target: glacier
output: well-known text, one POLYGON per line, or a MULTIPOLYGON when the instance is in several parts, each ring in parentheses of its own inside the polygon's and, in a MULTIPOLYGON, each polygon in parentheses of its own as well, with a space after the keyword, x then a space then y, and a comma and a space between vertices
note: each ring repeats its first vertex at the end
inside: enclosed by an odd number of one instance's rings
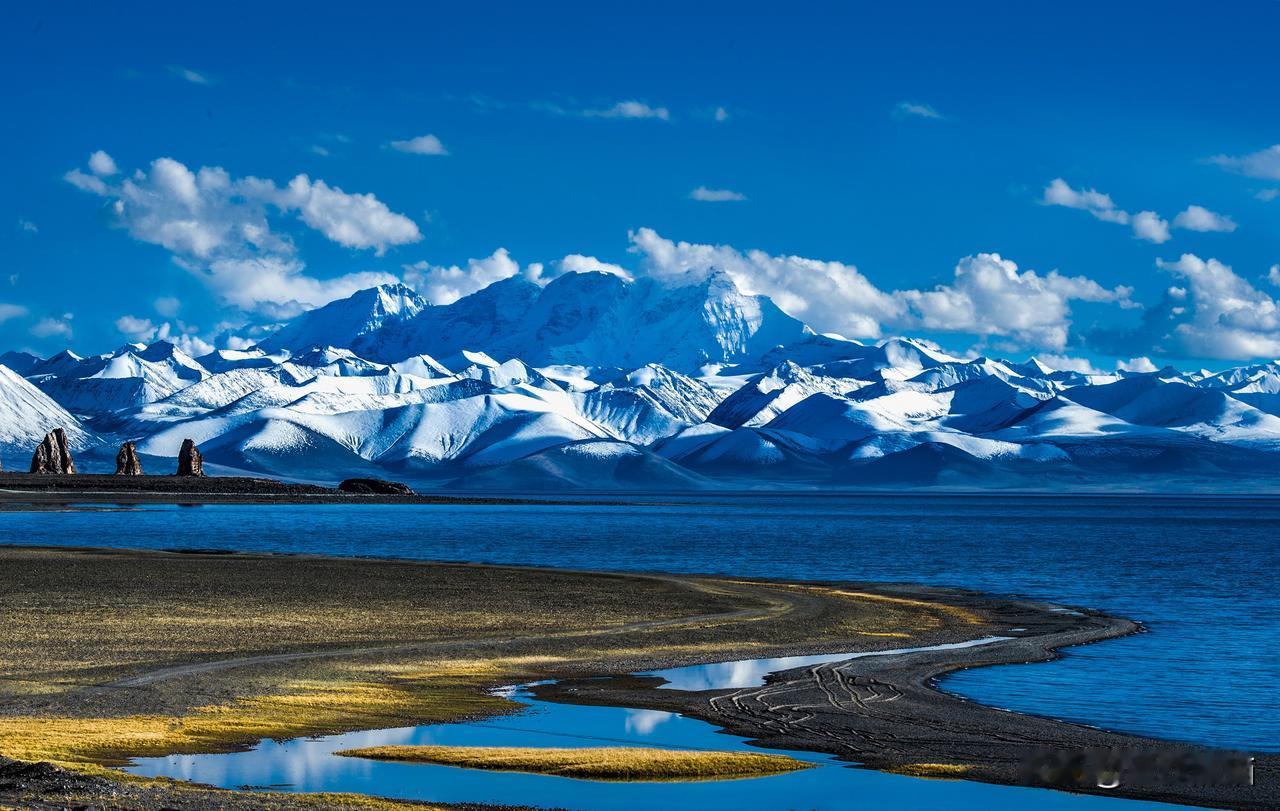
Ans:
POLYGON ((1280 490, 1280 362, 1256 363, 1214 373, 1173 369, 1098 374, 1056 369, 1040 360, 953 356, 905 336, 870 344, 817 333, 763 296, 745 294, 723 273, 710 272, 662 282, 591 272, 564 274, 543 285, 514 276, 446 305, 433 305, 402 284, 373 287, 295 317, 250 349, 221 349, 195 359, 170 342, 133 343, 87 358, 66 350, 44 359, 20 351, 0 355, 0 457, 12 468, 24 469, 36 442, 53 427, 64 427, 86 470, 107 470, 120 442, 134 440, 148 470, 165 470, 188 436, 200 445, 210 472, 260 474, 325 483, 352 476, 381 476, 453 490, 655 490, 785 488, 893 488, 1269 492, 1280 490))

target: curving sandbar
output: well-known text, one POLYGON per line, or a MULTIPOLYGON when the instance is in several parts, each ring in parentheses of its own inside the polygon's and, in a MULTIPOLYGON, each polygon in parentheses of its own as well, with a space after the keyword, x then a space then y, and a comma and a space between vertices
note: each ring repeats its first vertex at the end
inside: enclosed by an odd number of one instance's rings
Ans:
POLYGON ((810 764, 786 756, 744 752, 676 750, 636 747, 555 748, 418 745, 414 746, 384 746, 340 751, 335 754, 348 757, 452 766, 474 769, 523 772, 599 781, 695 781, 745 778, 770 775, 810 768, 810 764))

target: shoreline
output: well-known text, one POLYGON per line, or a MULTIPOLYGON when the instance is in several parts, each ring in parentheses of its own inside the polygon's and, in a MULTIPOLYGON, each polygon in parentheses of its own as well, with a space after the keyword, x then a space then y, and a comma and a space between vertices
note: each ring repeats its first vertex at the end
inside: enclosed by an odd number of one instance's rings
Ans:
POLYGON ((121 476, 110 474, 32 474, 0 472, 0 512, 36 510, 81 504, 129 506, 151 504, 197 505, 214 504, 244 504, 489 505, 497 506, 534 505, 624 504, 631 502, 571 499, 550 492, 546 498, 536 497, 483 496, 467 493, 454 496, 441 494, 389 495, 348 493, 332 487, 267 478, 228 476, 185 477, 163 475, 121 476))
MULTIPOLYGON (((251 647, 238 658, 194 654, 182 662, 156 660, 149 668, 99 669, 98 686, 77 688, 51 699, 75 715, 86 701, 99 709, 188 712, 213 692, 234 700, 286 675, 325 673, 324 667, 462 656, 526 662, 467 683, 473 691, 512 681, 558 680, 533 690, 545 700, 681 712, 774 748, 831 753, 869 768, 919 775, 924 765, 948 764, 964 770, 930 775, 1025 785, 1017 768, 1029 745, 1072 750, 1096 746, 1149 748, 1191 747, 988 707, 938 689, 938 678, 962 668, 1055 659, 1059 648, 1124 636, 1141 630, 1137 623, 1091 611, 1071 613, 1056 605, 957 589, 899 584, 768 580, 706 575, 675 575, 303 555, 177 553, 107 548, 4 546, 0 554, 7 563, 30 555, 65 564, 89 557, 94 565, 151 571, 177 568, 220 589, 227 572, 287 570, 299 591, 313 591, 311 571, 328 570, 339 579, 431 576, 443 584, 459 580, 542 583, 557 577, 580 595, 649 589, 693 602, 664 619, 636 619, 607 627, 508 632, 514 636, 392 640, 352 647, 311 643, 268 654, 251 647), (912 633, 911 646, 952 643, 977 635, 1025 628, 1024 636, 990 645, 861 658, 783 672, 761 687, 692 693, 656 688, 657 679, 626 674, 739 659, 902 648, 902 642, 851 634, 839 619, 852 601, 872 618, 898 610, 898 623, 928 615, 933 622, 912 633), (537 665, 528 658, 566 652, 557 663, 537 665)), ((1259 784, 1251 789, 1190 790, 1128 785, 1095 793, 1235 808, 1275 807, 1278 755, 1258 757, 1259 784)), ((332 731, 378 728, 416 719, 413 710, 378 722, 358 714, 321 728, 332 731)), ((634 617, 646 617, 662 604, 643 597, 634 617)), ((215 752, 223 746, 208 740, 198 748, 215 752)), ((0 701, 0 723, 14 708, 0 701)), ((479 710, 482 715, 505 711, 495 704, 479 710)), ((231 749, 248 743, 244 737, 225 742, 231 749)), ((64 604, 50 594, 51 611, 64 604)), ((331 602, 311 593, 317 607, 331 602)), ((56 576, 46 586, 66 588, 56 576)), ((448 718, 417 718, 432 724, 448 718)), ((374 621, 391 615, 373 612, 374 621)))
MULTIPOLYGON (((539 700, 673 712, 696 718, 770 749, 828 753, 856 767, 924 777, 962 779, 1115 797, 1218 808, 1269 809, 1280 806, 1280 753, 1252 754, 1253 786, 1216 786, 1185 784, 1168 774, 1124 772, 1119 786, 1104 788, 1080 780, 1042 750, 1120 752, 1132 759, 1133 753, 1161 753, 1169 756, 1241 754, 1193 743, 1165 740, 991 706, 943 689, 940 683, 948 674, 971 668, 1047 662, 1061 658, 1064 648, 1099 643, 1147 631, 1139 622, 1078 608, 1079 617, 1063 617, 1062 627, 981 646, 852 659, 774 672, 758 687, 687 692, 664 686, 661 678, 633 674, 605 679, 568 680, 531 688, 539 700), (1057 779, 1044 781, 1030 770, 1047 768, 1057 779)), ((1028 614, 1009 612, 1004 616, 1030 629, 1037 612, 1050 627, 1056 620, 1043 614, 1063 606, 988 595, 1028 614)))
POLYGON ((122 476, 104 473, 42 474, 0 471, 0 512, 43 510, 80 504, 127 506, 154 504, 194 505, 215 504, 247 504, 480 505, 503 506, 547 505, 560 506, 651 506, 665 499, 695 500, 715 505, 721 498, 766 497, 909 499, 933 496, 946 498, 1005 499, 1011 497, 1114 500, 1135 499, 1170 500, 1198 499, 1243 502, 1271 502, 1280 499, 1280 490, 1242 494, 1237 492, 1098 489, 1063 490, 922 488, 906 489, 864 487, 843 489, 796 487, 780 487, 757 490, 730 487, 703 490, 649 491, 606 490, 594 491, 559 491, 459 490, 455 495, 438 489, 416 495, 381 495, 346 493, 333 487, 263 476, 208 476, 196 478, 171 475, 122 476))

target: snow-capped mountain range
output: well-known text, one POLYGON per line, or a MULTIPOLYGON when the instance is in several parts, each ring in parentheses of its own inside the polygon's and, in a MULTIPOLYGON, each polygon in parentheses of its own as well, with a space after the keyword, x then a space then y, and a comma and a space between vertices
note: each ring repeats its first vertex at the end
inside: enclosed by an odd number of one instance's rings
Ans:
POLYGON ((403 284, 372 288, 303 314, 249 350, 221 350, 193 359, 168 342, 129 345, 86 359, 66 351, 45 359, 13 351, 0 356, 0 451, 8 467, 24 469, 36 442, 52 427, 64 427, 85 469, 107 469, 120 441, 135 440, 147 469, 166 473, 184 438, 195 439, 213 471, 263 473, 316 482, 371 474, 430 485, 477 489, 795 487, 982 487, 1270 490, 1280 485, 1280 362, 1221 371, 1094 374, 1054 369, 1036 360, 960 359, 906 338, 870 344, 817 334, 762 296, 744 295, 727 275, 712 272, 673 283, 596 273, 568 273, 543 286, 515 276, 445 306, 433 306, 403 284))

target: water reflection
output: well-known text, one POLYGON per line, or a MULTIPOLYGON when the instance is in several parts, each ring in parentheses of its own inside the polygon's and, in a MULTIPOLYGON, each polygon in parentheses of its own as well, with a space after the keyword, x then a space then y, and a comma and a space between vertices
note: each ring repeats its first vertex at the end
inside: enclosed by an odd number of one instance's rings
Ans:
POLYGON ((642 736, 648 736, 660 725, 677 717, 674 713, 655 710, 637 710, 628 709, 625 725, 626 732, 642 736))
POLYGON ((959 781, 924 780, 850 768, 824 755, 761 749, 706 723, 667 712, 619 708, 575 706, 538 701, 518 687, 512 696, 531 705, 525 713, 478 722, 368 731, 282 742, 264 741, 249 751, 209 755, 182 755, 139 759, 127 770, 140 775, 169 777, 229 788, 245 787, 306 792, 351 792, 413 800, 527 805, 596 811, 661 808, 673 811, 741 811, 746 808, 798 808, 828 811, 891 805, 898 809, 937 809, 988 811, 993 807, 1032 807, 1043 809, 1113 808, 1117 811, 1158 811, 1171 806, 959 781), (580 747, 618 745, 770 752, 789 755, 815 764, 808 770, 758 778, 694 783, 616 783, 587 781, 542 775, 483 771, 422 764, 384 762, 335 756, 337 750, 373 746, 425 744, 500 746, 580 747))
POLYGON ((666 679, 661 688, 691 691, 753 687, 764 684, 765 677, 770 673, 852 659, 939 650, 951 650, 985 645, 1013 638, 1002 636, 989 636, 968 641, 921 647, 910 647, 876 651, 799 656, 735 661, 654 671, 648 674, 666 679))

